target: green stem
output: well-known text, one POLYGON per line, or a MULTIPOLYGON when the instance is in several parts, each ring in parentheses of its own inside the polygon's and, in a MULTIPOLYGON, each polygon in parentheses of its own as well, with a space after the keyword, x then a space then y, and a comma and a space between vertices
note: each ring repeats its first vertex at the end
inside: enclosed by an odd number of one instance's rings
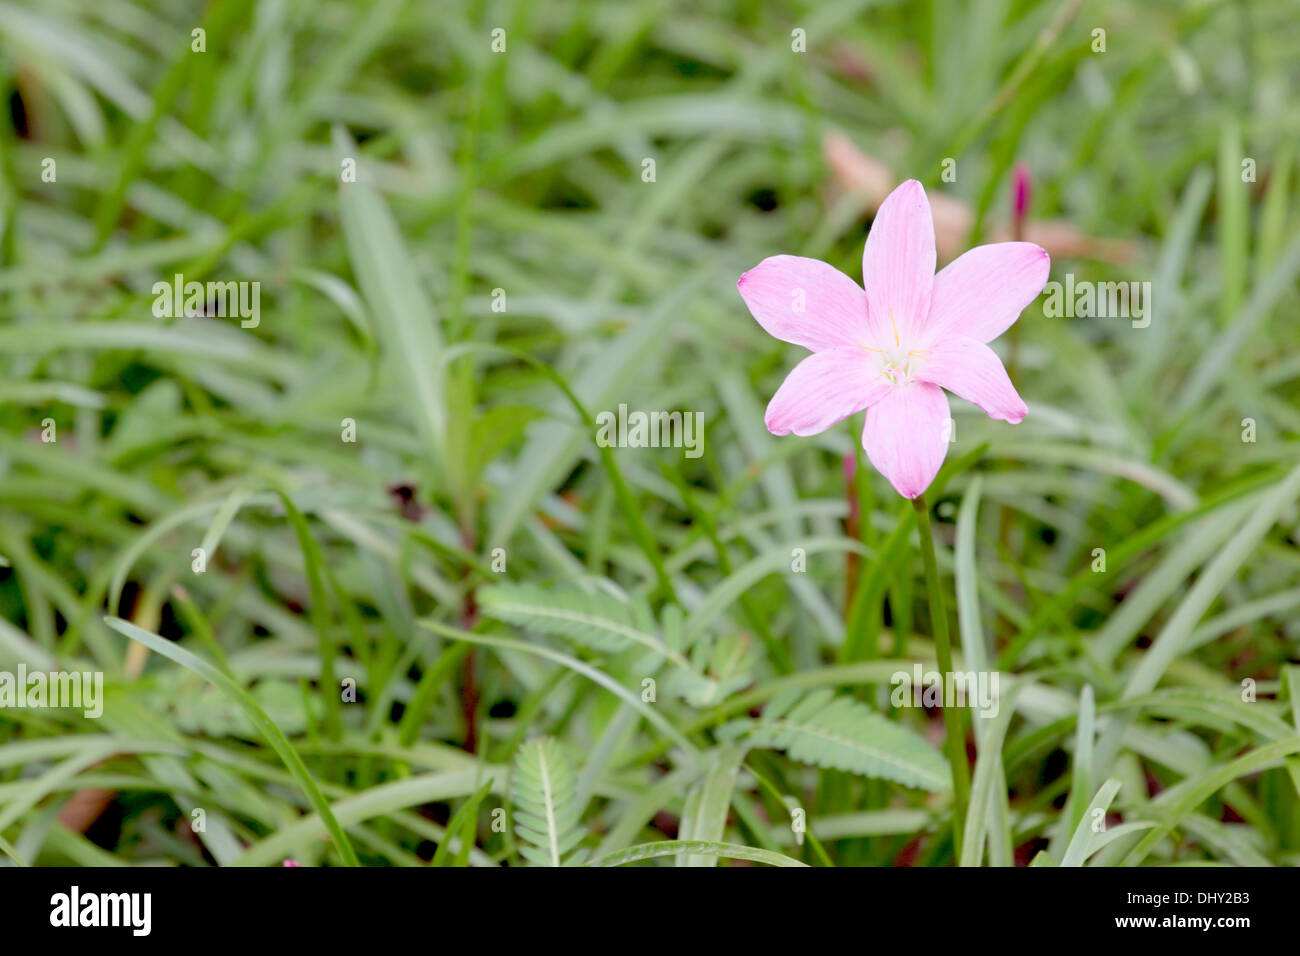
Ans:
MULTIPOLYGON (((940 584, 928 506, 922 493, 913 500, 920 540, 920 549, 925 569, 930 614, 934 636, 937 663, 942 679, 943 702, 956 701, 953 685, 952 651, 945 604, 940 584)), ((945 707, 941 708, 945 727, 945 748, 951 766, 953 779, 953 810, 954 858, 961 859, 963 824, 969 799, 970 779, 966 753, 961 706, 945 707)))

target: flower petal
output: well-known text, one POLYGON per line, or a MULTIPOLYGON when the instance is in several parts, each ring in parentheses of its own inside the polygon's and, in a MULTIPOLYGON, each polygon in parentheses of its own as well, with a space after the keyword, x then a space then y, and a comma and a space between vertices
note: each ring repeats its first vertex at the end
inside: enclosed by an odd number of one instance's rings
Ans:
POLYGON ((915 498, 929 487, 945 458, 951 432, 948 403, 943 391, 935 385, 915 382, 892 388, 889 393, 868 408, 863 436, 863 445, 873 466, 882 473, 898 493, 908 498, 915 498))
POLYGON ((990 347, 968 336, 956 335, 944 339, 929 349, 927 358, 913 364, 913 375, 917 380, 940 386, 975 404, 993 418, 1017 424, 1026 416, 1027 408, 1009 378, 1001 361, 990 347))
POLYGON ((877 376, 876 365, 865 350, 854 346, 823 350, 807 357, 792 370, 767 407, 765 423, 769 431, 776 435, 795 434, 803 436, 817 434, 879 400, 892 388, 891 382, 877 376))
POLYGON ((756 320, 771 336, 816 351, 834 347, 865 344, 867 325, 867 300, 864 291, 851 278, 818 259, 781 255, 767 258, 740 277, 736 286, 756 320))
POLYGON ((921 183, 909 179, 897 187, 884 201, 877 212, 865 245, 863 259, 863 278, 874 336, 872 344, 888 348, 913 340, 929 313, 932 287, 935 277, 936 256, 934 227, 929 203, 921 183))
POLYGON ((948 334, 965 335, 986 343, 996 338, 1015 322, 1023 309, 1041 293, 1049 275, 1050 259, 1046 251, 1033 243, 1006 242, 977 246, 953 261, 936 275, 925 332, 927 338, 933 342, 948 334))

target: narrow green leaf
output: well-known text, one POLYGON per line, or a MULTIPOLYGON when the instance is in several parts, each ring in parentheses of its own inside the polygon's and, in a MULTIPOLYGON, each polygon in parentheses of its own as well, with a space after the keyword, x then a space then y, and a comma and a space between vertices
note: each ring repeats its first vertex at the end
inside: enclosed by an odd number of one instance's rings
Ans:
POLYGON ((1103 817, 1121 786, 1121 781, 1111 778, 1104 782, 1079 819, 1060 863, 1062 867, 1081 867, 1093 850, 1093 838, 1095 834, 1094 825, 1101 815, 1103 817))
POLYGON ((807 864, 777 852, 740 845, 702 841, 664 841, 653 843, 643 844, 612 853, 593 862, 595 866, 610 867, 662 857, 682 854, 711 855, 760 863, 781 867, 806 867, 807 864))
MULTIPOLYGON (((408 391, 415 397, 416 424, 438 468, 442 468, 447 431, 443 370, 439 354, 442 348, 442 336, 433 307, 426 296, 394 218, 376 189, 362 171, 357 182, 340 182, 339 205, 344 236, 352 267, 389 362, 395 366, 408 391)), ((334 128, 334 149, 339 156, 360 160, 359 151, 342 128, 334 128)))
MULTIPOLYGON (((705 758, 711 768, 699 785, 692 790, 688 798, 688 811, 683 813, 678 832, 678 839, 688 841, 703 841, 714 843, 722 840, 734 789, 744 755, 743 749, 734 746, 722 745, 714 750, 705 758)), ((716 866, 717 856, 707 855, 684 855, 677 858, 678 864, 686 866, 716 866)))
POLYGON ((251 696, 220 670, 170 641, 142 629, 128 621, 112 616, 105 618, 107 625, 130 639, 138 642, 211 682, 235 701, 280 757, 324 822, 345 864, 351 866, 360 865, 350 841, 335 818, 319 788, 294 748, 251 696))
POLYGON ((466 866, 470 848, 474 843, 475 824, 479 808, 491 790, 493 782, 489 781, 467 799, 448 822, 444 839, 438 846, 429 866, 436 867, 454 866, 459 867, 466 866), (453 857, 451 851, 454 838, 459 840, 460 845, 453 857))

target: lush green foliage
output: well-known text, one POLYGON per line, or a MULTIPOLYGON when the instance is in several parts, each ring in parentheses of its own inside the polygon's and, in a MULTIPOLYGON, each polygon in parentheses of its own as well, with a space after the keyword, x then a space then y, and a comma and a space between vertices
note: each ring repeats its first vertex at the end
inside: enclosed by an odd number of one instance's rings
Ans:
POLYGON ((0 711, 0 859, 36 864, 583 864, 708 865, 1297 863, 1300 857, 1300 553, 1297 549, 1300 218, 1295 197, 1300 51, 1293 3, 979 2, 569 0, 151 3, 42 0, 0 3, 0 59, 9 110, 0 127, 0 618, 0 667, 103 671, 104 716, 29 707, 0 711), (1009 221, 1012 163, 1031 170, 1033 217, 1132 245, 1128 262, 1054 255, 1052 279, 1151 282, 1151 320, 1045 317, 1040 299, 1000 345, 1031 414, 1019 427, 991 421, 955 398, 956 441, 929 499, 960 668, 1002 676, 998 715, 966 717, 972 772, 960 850, 953 844, 953 785, 936 711, 891 705, 891 676, 936 660, 913 509, 865 466, 846 483, 844 456, 859 457, 860 416, 816 438, 771 437, 762 410, 800 351, 765 336, 735 293, 736 276, 769 254, 815 255, 857 277, 871 209, 834 177, 823 142, 836 129, 893 170, 968 205, 967 246, 1009 221), (595 416, 619 407, 704 413, 703 450, 599 447, 595 416), (259 281, 261 318, 156 316, 154 285, 259 281))

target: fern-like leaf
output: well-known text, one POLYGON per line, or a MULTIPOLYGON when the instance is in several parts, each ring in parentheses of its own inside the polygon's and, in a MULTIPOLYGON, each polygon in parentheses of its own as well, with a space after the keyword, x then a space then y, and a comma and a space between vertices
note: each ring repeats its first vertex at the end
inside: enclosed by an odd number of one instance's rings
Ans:
POLYGON ((827 689, 801 696, 798 691, 779 695, 766 706, 760 719, 736 721, 722 729, 726 737, 744 736, 748 746, 781 749, 800 762, 888 780, 933 791, 950 789, 952 776, 941 753, 912 730, 892 722, 853 698, 837 698, 827 689))
POLYGON ((605 592, 586 592, 571 588, 546 589, 533 585, 505 584, 480 588, 478 598, 482 611, 494 619, 561 637, 602 652, 620 652, 635 644, 672 657, 674 652, 660 639, 649 611, 643 604, 626 603, 605 592))
POLYGON ((538 866, 570 866, 582 863, 587 851, 577 846, 586 834, 581 822, 582 809, 577 796, 577 777, 572 765, 564 755, 557 741, 548 737, 528 741, 521 746, 517 755, 512 783, 512 797, 516 834, 521 841, 520 854, 531 863, 538 866))
POLYGON ((625 602, 604 591, 589 592, 565 587, 549 589, 531 585, 507 584, 482 587, 477 594, 482 612, 493 619, 559 637, 601 653, 618 653, 636 646, 661 655, 673 668, 667 688, 697 708, 711 706, 751 681, 747 669, 749 662, 742 640, 716 642, 702 638, 689 648, 683 646, 680 617, 666 611, 663 637, 645 601, 625 602))

